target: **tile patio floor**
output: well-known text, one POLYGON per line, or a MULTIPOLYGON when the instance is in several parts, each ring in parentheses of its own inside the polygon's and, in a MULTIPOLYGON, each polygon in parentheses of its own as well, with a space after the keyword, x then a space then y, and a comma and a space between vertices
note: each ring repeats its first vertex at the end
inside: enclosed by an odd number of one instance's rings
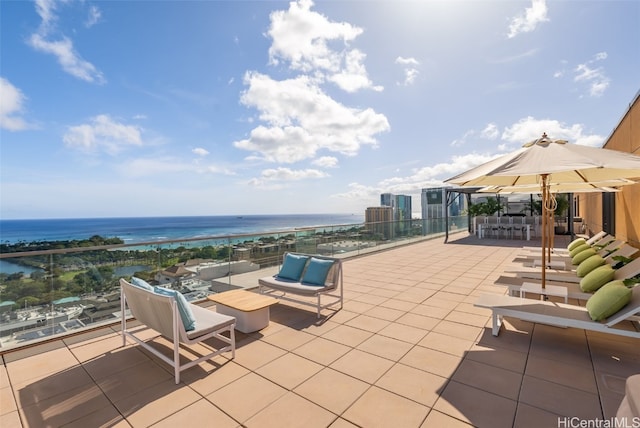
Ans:
MULTIPOLYGON (((282 303, 272 308, 270 327, 249 335, 238 333, 236 358, 232 361, 222 356, 183 372, 180 384, 175 386, 170 368, 132 344, 122 348, 117 326, 4 354, 0 375, 0 427, 205 427, 367 427, 559 427, 558 418, 600 419, 614 416, 623 395, 625 378, 640 371, 639 340, 529 323, 507 319, 499 337, 491 337, 489 312, 472 306, 479 293, 505 293, 505 289, 492 284, 497 277, 511 267, 524 241, 483 240, 459 235, 446 244, 439 238, 344 261, 345 308, 318 322, 313 311, 282 303)), ((160 348, 169 342, 158 337, 153 339, 160 348)))

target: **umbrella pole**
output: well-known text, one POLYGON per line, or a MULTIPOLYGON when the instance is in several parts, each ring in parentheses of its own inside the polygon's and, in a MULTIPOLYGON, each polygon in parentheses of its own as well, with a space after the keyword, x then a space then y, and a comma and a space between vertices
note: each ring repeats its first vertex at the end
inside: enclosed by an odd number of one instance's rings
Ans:
POLYGON ((547 228, 548 215, 547 212, 547 206, 548 190, 547 183, 548 175, 543 173, 541 177, 542 195, 542 223, 541 228, 542 234, 541 238, 542 256, 542 263, 541 286, 544 290, 546 283, 546 265, 547 267, 545 249, 547 238, 548 231, 547 228))
MULTIPOLYGON (((547 261, 550 265, 551 261, 551 254, 554 247, 555 230, 554 229, 555 223, 553 214, 555 213, 550 209, 548 209, 548 233, 547 256, 547 261)), ((547 198, 549 198, 549 193, 547 193, 547 198)))

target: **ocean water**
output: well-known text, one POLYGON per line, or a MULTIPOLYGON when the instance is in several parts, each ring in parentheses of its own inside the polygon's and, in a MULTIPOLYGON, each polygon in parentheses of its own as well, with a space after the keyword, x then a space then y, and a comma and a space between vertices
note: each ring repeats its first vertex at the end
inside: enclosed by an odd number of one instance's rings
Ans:
POLYGON ((364 215, 346 214, 306 214, 304 215, 255 215, 233 216, 155 217, 115 218, 56 219, 0 220, 0 242, 7 243, 85 239, 98 235, 107 238, 119 237, 127 244, 213 236, 273 232, 304 227, 353 224, 361 224, 364 220, 364 215))

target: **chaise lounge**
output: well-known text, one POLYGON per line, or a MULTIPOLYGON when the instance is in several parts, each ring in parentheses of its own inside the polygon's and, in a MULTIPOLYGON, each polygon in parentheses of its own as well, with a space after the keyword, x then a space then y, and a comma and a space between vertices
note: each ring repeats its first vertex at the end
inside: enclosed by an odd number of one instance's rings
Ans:
MULTIPOLYGON (((569 275, 556 275, 548 274, 547 279, 555 278, 553 280, 545 281, 546 285, 562 286, 567 288, 567 297, 577 299, 586 300, 591 297, 593 293, 583 291, 579 285, 582 278, 578 277, 574 272, 569 275)), ((539 280, 534 278, 528 278, 520 276, 511 276, 501 275, 494 283, 494 284, 508 287, 509 295, 516 295, 524 283, 533 283, 540 284, 539 280)), ((640 274, 640 257, 615 270, 612 280, 624 280, 640 274)))
MULTIPOLYGON (((559 270, 561 275, 565 271, 575 271, 577 265, 582 261, 592 255, 596 254, 602 257, 608 264, 615 265, 617 262, 617 257, 629 258, 636 254, 640 250, 620 240, 615 240, 599 250, 592 248, 576 255, 578 261, 574 263, 574 258, 569 255, 565 256, 561 256, 555 255, 551 257, 550 264, 548 261, 546 265, 550 268, 559 270)), ((526 268, 536 268, 541 266, 541 258, 528 255, 516 257, 513 262, 523 262, 526 268)))
POLYGON ((502 295, 490 294, 481 295, 473 306, 490 309, 492 313, 492 335, 498 337, 503 317, 511 317, 526 321, 551 325, 561 327, 570 327, 630 337, 640 338, 640 333, 630 324, 624 329, 621 323, 632 318, 640 313, 640 287, 634 287, 631 293, 631 301, 620 310, 607 318, 605 322, 593 321, 588 309, 584 307, 546 301, 542 301, 502 295))

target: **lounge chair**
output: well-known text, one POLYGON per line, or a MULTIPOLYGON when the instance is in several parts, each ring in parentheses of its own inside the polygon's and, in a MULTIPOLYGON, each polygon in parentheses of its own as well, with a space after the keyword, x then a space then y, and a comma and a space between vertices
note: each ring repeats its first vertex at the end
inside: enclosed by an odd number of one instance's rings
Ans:
POLYGON ((159 294, 133 285, 124 279, 120 279, 121 291, 122 331, 123 347, 128 337, 174 368, 175 384, 180 383, 180 372, 187 369, 224 352, 231 351, 233 359, 235 356, 235 317, 219 314, 199 306, 187 303, 195 319, 195 328, 189 331, 186 330, 178 307, 178 303, 175 297, 159 294), (125 311, 127 307, 138 321, 156 331, 173 342, 173 359, 169 358, 143 340, 135 335, 135 331, 128 329, 125 311), (211 348, 212 352, 180 365, 180 343, 192 345, 211 338, 215 338, 228 345, 214 350, 208 343, 204 346, 211 348), (229 337, 222 334, 229 331, 229 337))
POLYGON ((482 294, 473 305, 475 306, 492 310, 492 335, 498 337, 503 317, 505 316, 531 322, 551 325, 561 327, 570 327, 630 337, 640 338, 640 333, 631 326, 627 329, 621 328, 620 323, 631 318, 640 313, 640 287, 633 287, 631 302, 604 322, 593 321, 585 307, 571 305, 495 294, 482 294))
MULTIPOLYGON (((614 265, 618 262, 613 257, 620 256, 628 258, 632 256, 640 250, 625 243, 621 240, 616 240, 611 242, 595 253, 606 259, 607 263, 614 265)), ((575 270, 575 265, 572 264, 572 259, 570 256, 552 255, 549 267, 561 270, 575 270)), ((540 267, 541 256, 536 257, 532 255, 518 256, 513 262, 523 262, 526 267, 540 267)))
MULTIPOLYGON (((546 280, 579 283, 581 279, 574 271, 546 271, 545 276, 546 280)), ((621 279, 632 277, 640 273, 639 269, 640 261, 640 257, 628 263, 616 271, 622 271, 625 276, 621 279), (636 273, 627 274, 627 272, 634 272, 636 273)), ((512 273, 519 277, 529 279, 541 280, 542 275, 541 268, 536 269, 513 271, 507 271, 508 273, 512 273)), ((616 262, 611 256, 609 264, 613 264, 616 262)))
MULTIPOLYGON (((590 238, 586 239, 586 243, 592 246, 598 246, 606 244, 611 241, 616 239, 614 236, 610 235, 603 231, 601 231, 590 238)), ((527 246, 522 248, 523 250, 532 252, 534 254, 540 254, 541 249, 538 247, 527 246)), ((551 251, 556 254, 568 254, 568 250, 565 248, 555 248, 551 251)))
MULTIPOLYGON (((594 293, 587 293, 582 291, 579 285, 581 278, 573 273, 565 276, 566 280, 553 279, 549 277, 552 273, 548 273, 546 279, 545 284, 550 285, 563 286, 567 287, 567 292, 568 298, 572 298, 584 300, 588 299, 594 293)), ((539 283, 539 280, 517 276, 510 276, 502 275, 494 283, 494 284, 508 287, 509 295, 514 295, 524 283, 539 283)), ((640 274, 640 257, 616 270, 614 274, 613 280, 624 280, 640 274)))

